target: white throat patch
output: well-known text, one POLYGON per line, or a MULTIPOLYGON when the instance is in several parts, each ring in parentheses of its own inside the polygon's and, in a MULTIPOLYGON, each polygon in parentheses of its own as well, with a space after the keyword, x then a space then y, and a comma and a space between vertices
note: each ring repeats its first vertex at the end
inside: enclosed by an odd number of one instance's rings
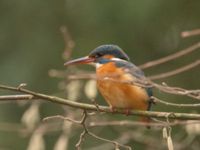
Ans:
POLYGON ((98 63, 94 64, 96 65, 96 69, 100 68, 103 64, 98 63))

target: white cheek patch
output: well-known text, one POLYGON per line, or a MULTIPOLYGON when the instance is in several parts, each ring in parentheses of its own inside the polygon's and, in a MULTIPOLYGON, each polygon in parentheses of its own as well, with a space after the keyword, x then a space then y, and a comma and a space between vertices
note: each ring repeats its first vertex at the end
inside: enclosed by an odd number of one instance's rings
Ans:
MULTIPOLYGON (((112 58, 109 60, 116 62, 121 62, 119 61, 123 62, 127 62, 125 60, 118 58, 112 58)), ((104 64, 98 63, 92 63, 95 64, 96 68, 97 69, 103 65, 104 64)))
POLYGON ((125 60, 118 58, 111 58, 110 60, 116 61, 120 61, 127 62, 125 60))

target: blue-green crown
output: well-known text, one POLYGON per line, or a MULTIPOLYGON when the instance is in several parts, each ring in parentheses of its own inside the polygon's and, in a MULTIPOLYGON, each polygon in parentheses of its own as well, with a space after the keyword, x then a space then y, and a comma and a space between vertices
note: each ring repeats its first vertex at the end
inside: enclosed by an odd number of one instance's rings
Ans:
POLYGON ((106 55, 111 55, 115 57, 116 58, 117 58, 129 61, 129 57, 127 55, 120 47, 116 45, 109 44, 107 45, 102 45, 94 49, 89 55, 91 57, 100 57, 106 55))

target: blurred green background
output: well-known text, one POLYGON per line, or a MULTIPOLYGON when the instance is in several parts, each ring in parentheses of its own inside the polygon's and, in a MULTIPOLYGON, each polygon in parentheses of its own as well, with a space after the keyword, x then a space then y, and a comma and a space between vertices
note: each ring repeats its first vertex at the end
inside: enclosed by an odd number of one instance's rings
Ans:
MULTIPOLYGON (((58 84, 61 79, 51 78, 47 75, 50 69, 66 70, 64 69, 62 56, 64 49, 64 44, 63 37, 60 31, 61 26, 67 26, 71 36, 76 44, 72 56, 73 58, 86 55, 94 48, 102 44, 116 44, 125 50, 130 57, 132 62, 138 65, 167 55, 190 46, 200 40, 200 35, 187 38, 181 38, 181 32, 200 28, 200 0, 195 0, 191 1, 187 0, 167 1, 153 0, 155 1, 112 0, 108 1, 102 0, 88 0, 84 1, 78 0, 62 0, 58 1, 52 0, 41 1, 37 0, 31 1, 20 0, 16 1, 10 0, 1 0, 0 5, 0 83, 10 85, 16 86, 22 83, 27 83, 29 89, 53 95, 64 92, 58 90, 58 84)), ((200 68, 198 67, 173 77, 160 80, 156 82, 165 82, 170 85, 182 87, 188 89, 195 89, 199 88, 200 82, 200 68)), ((5 131, 0 129, 0 149, 17 150, 26 149, 30 138, 21 136, 16 132, 5 131)), ((11 102, 2 102, 0 106, 0 121, 3 123, 19 123, 22 116, 28 105, 21 107, 15 103, 11 102)), ((199 59, 200 51, 198 50, 187 56, 159 66, 145 70, 147 76, 171 70, 199 59)), ((40 108, 43 117, 48 114, 54 115, 62 112, 56 104, 47 104, 40 108)), ((158 95, 167 100, 173 100, 173 102, 196 102, 184 97, 167 96, 158 91, 155 95, 158 95)), ((193 109, 176 108, 157 104, 154 108, 155 110, 176 111, 183 111, 185 112, 198 111, 193 109)), ((46 145, 46 149, 51 149, 55 143, 59 133, 55 133, 45 138, 46 145)), ((148 149, 147 147, 136 142, 131 142, 127 144, 139 149, 148 149)), ((74 144, 78 139, 79 132, 74 135, 72 144, 70 149, 74 149, 74 144)), ((113 138, 116 135, 111 132, 109 137, 113 138)), ((1 96, 7 92, 0 90, 1 96)), ((154 132, 148 131, 148 134, 154 135, 154 132)), ((97 99, 100 101, 101 97, 97 99)))

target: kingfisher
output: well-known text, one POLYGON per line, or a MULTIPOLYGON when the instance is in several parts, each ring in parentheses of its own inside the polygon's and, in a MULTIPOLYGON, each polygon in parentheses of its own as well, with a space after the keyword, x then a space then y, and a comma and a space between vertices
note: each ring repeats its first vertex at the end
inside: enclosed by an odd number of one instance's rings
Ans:
MULTIPOLYGON (((128 56, 119 46, 111 44, 106 45, 102 45, 96 48, 90 52, 88 56, 82 57, 77 59, 71 60, 65 63, 64 66, 79 64, 91 64, 96 67, 96 71, 97 87, 101 94, 104 98, 110 107, 112 111, 117 108, 124 109, 128 112, 130 110, 145 110, 149 111, 153 103, 151 99, 152 93, 152 88, 138 85, 139 84, 133 84, 139 81, 146 81, 146 78, 142 70, 131 62, 128 56)), ((141 120, 149 122, 150 118, 143 117, 141 120)))

